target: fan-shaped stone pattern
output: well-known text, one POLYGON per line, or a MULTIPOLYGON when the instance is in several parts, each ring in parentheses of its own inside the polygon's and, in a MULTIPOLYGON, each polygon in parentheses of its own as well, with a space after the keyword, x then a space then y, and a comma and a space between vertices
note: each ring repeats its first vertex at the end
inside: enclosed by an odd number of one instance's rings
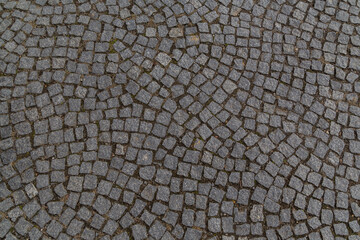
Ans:
POLYGON ((9 239, 225 239, 334 239, 359 239, 360 195, 360 137, 359 79, 360 63, 360 2, 356 0, 339 1, 257 0, 78 0, 58 0, 12 1, 0 0, 0 176, 0 238, 9 239))

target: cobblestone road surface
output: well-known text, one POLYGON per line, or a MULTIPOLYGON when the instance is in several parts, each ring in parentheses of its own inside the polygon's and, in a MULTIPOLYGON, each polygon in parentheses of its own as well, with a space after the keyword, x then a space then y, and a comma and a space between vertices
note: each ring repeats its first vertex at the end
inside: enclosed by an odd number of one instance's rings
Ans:
POLYGON ((0 0, 0 239, 186 239, 190 240, 205 239, 233 240, 258 239, 360 239, 360 183, 360 109, 359 104, 360 82, 360 2, 356 0, 218 0, 48 0, 18 1, 0 0))

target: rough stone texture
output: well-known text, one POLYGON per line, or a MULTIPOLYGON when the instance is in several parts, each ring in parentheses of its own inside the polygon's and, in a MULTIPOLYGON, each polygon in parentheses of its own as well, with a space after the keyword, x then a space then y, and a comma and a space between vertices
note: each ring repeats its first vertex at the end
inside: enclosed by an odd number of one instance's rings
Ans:
POLYGON ((359 239, 360 195, 360 109, 359 105, 360 83, 360 0, 325 1, 321 0, 218 0, 78 0, 0 0, 0 239, 217 239, 226 240, 266 239, 359 239))

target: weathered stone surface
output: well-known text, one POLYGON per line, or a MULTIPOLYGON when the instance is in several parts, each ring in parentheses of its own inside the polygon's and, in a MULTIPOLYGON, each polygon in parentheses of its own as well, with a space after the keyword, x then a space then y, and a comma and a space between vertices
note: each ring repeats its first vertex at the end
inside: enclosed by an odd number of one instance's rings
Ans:
POLYGON ((0 0, 0 213, 0 239, 7 239, 219 239, 225 240, 269 239, 354 239, 360 228, 356 218, 360 217, 360 184, 360 109, 359 105, 360 81, 360 6, 357 0, 342 1, 196 0, 136 0, 26 1, 0 0))

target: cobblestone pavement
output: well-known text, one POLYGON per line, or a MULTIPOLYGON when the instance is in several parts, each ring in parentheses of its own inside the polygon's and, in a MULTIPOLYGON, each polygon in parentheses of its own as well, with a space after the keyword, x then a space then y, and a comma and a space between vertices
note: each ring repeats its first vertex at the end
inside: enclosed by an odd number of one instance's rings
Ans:
POLYGON ((0 239, 7 239, 209 239, 234 240, 257 239, 360 239, 360 182, 360 109, 359 104, 360 82, 360 0, 354 0, 145 0, 46 0, 20 1, 0 0, 0 239))

